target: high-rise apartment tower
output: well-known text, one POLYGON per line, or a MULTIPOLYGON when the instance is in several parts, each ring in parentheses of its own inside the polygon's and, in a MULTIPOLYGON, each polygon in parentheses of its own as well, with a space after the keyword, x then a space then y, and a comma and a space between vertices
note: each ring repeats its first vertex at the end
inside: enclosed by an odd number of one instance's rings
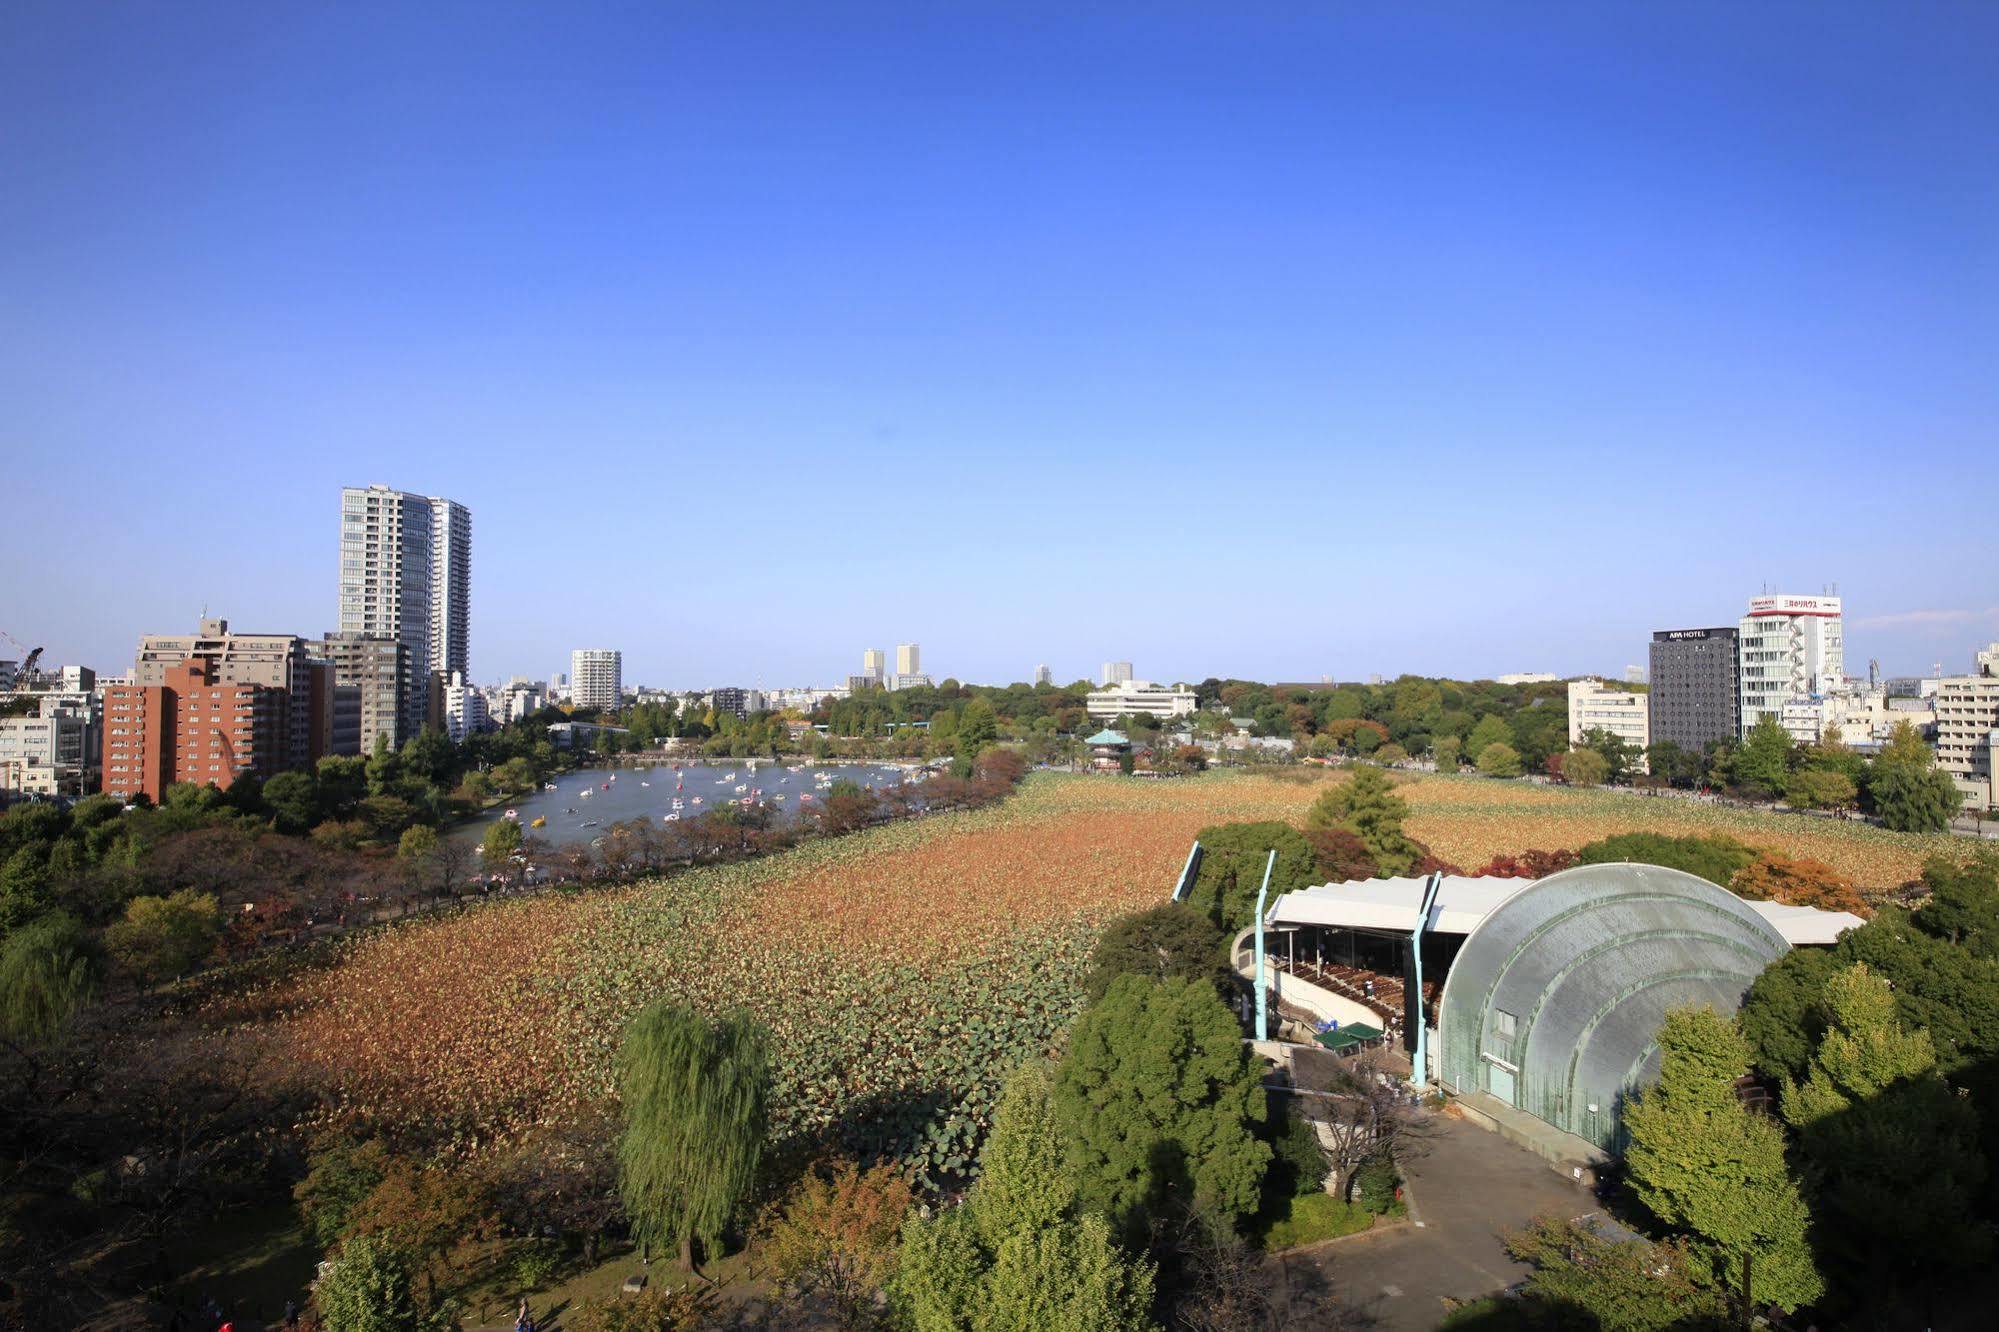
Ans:
POLYGON ((394 637, 408 649, 410 688, 406 714, 411 730, 427 720, 432 679, 468 670, 471 519, 467 507, 440 497, 427 497, 376 485, 342 489, 339 633, 394 637))

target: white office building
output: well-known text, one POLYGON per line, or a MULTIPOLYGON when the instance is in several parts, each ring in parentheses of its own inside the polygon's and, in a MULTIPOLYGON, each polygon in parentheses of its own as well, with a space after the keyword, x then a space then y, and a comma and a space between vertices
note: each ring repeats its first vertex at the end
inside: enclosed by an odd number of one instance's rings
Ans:
POLYGON ((1598 679, 1583 679, 1568 684, 1568 740, 1572 748, 1581 743, 1585 735, 1592 730, 1602 730, 1642 752, 1650 742, 1649 699, 1647 695, 1613 687, 1598 679))
POLYGON ((622 659, 620 651, 607 649, 578 649, 571 653, 571 671, 570 700, 576 707, 615 710, 620 706, 622 691, 622 659))
POLYGON ((1560 677, 1548 672, 1519 672, 1499 675, 1495 680, 1497 684, 1514 686, 1527 684, 1556 682, 1560 677))
POLYGON ((466 683, 462 674, 454 672, 443 690, 443 728, 454 742, 461 742, 468 736, 488 729, 489 712, 485 697, 477 687, 466 683))
POLYGON ((1105 661, 1101 668, 1101 684, 1106 687, 1127 683, 1133 681, 1133 664, 1129 661, 1105 661))
POLYGON ((1785 703, 1821 698, 1844 689, 1842 600, 1829 596, 1766 595, 1752 598, 1738 628, 1740 684, 1740 728, 1744 737, 1766 714, 1781 720, 1785 703))
POLYGON ((410 721, 422 720, 431 679, 469 671, 470 513, 465 506, 444 498, 423 496, 376 485, 342 489, 340 594, 338 624, 339 633, 391 637, 404 644, 409 654, 410 721))
POLYGON ((1966 809, 1999 808, 1999 642, 1977 654, 1977 672, 1971 675, 1938 679, 1935 700, 1937 762, 1964 795, 1966 809))
POLYGON ((0 718, 0 793, 46 796, 82 796, 88 773, 98 765, 99 748, 97 715, 92 707, 78 704, 62 694, 50 694, 42 698, 36 715, 0 718))
POLYGON ((1128 679, 1088 693, 1086 697, 1086 711, 1092 718, 1107 719, 1123 716, 1177 717, 1193 714, 1197 707, 1196 696, 1192 690, 1128 679))
POLYGON ((1052 672, 1050 667, 1044 663, 1036 666, 1033 675, 1033 683, 1037 686, 1052 684, 1052 672))

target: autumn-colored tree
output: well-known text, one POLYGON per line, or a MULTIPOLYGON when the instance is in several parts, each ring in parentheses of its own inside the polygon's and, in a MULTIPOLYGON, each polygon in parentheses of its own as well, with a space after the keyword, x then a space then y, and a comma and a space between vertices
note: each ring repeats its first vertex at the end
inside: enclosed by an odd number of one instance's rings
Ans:
POLYGON ((1811 857, 1794 859, 1777 852, 1765 851, 1755 861, 1736 872, 1729 882, 1730 889, 1745 900, 1771 900, 1786 905, 1867 915, 1870 909, 1852 882, 1832 867, 1811 857))
POLYGON ((696 1287, 676 1289, 649 1289, 633 1295, 616 1295, 589 1301, 563 1314, 561 1326, 571 1332, 691 1332, 711 1326, 719 1308, 719 1296, 714 1288, 696 1287))
POLYGON ((795 1302, 821 1302, 842 1328, 864 1328, 877 1323, 877 1294, 887 1287, 895 1271, 900 1231, 913 1203, 913 1192, 906 1174, 885 1163, 863 1172, 853 1161, 839 1161, 810 1168, 784 1201, 768 1209, 761 1225, 758 1255, 783 1296, 795 1302))
POLYGON ((1406 874, 1421 851, 1404 834, 1403 825, 1408 813, 1407 803, 1397 794, 1390 778, 1378 768, 1365 767, 1355 770, 1348 780, 1316 798, 1307 815, 1307 827, 1313 829, 1344 828, 1354 833, 1364 844, 1369 855, 1383 873, 1406 874))
POLYGON ((427 1300, 433 1304, 442 1280, 462 1270, 471 1245, 489 1236, 496 1222, 490 1199, 478 1177, 460 1169, 396 1160, 389 1162, 378 1185, 347 1215, 346 1234, 378 1240, 411 1257, 423 1277, 427 1300))
POLYGON ((1334 883, 1365 880, 1379 877, 1380 871, 1365 845, 1357 834, 1344 827, 1309 829, 1304 835, 1311 848, 1315 868, 1324 881, 1334 883))
POLYGON ((1572 867, 1578 863, 1576 852, 1567 849, 1545 850, 1531 849, 1515 855, 1499 855, 1470 873, 1477 877, 1542 878, 1572 867))

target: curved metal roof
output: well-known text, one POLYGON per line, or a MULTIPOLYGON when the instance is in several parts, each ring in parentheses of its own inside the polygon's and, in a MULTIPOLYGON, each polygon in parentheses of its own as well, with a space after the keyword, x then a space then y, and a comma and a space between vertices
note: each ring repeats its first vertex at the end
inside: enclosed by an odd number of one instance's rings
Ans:
POLYGON ((1449 972, 1439 1006, 1440 1078, 1460 1092, 1487 1091, 1566 1131, 1613 1150, 1618 1134, 1618 1110, 1622 1097, 1657 1074, 1656 1032, 1667 1007, 1704 1002, 1727 1014, 1738 1008, 1751 981, 1789 946, 1774 925, 1733 894, 1686 872, 1639 863, 1579 866, 1528 884, 1493 908, 1467 937, 1449 972))

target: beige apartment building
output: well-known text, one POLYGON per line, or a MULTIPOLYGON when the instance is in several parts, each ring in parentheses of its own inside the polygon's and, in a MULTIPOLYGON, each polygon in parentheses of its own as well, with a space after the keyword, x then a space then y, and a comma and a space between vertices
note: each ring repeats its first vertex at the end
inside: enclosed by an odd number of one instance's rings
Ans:
POLYGON ((1965 797, 1966 810, 1999 808, 1999 642, 1977 655, 1977 674, 1939 679, 1935 699, 1937 764, 1949 775, 1965 797))

